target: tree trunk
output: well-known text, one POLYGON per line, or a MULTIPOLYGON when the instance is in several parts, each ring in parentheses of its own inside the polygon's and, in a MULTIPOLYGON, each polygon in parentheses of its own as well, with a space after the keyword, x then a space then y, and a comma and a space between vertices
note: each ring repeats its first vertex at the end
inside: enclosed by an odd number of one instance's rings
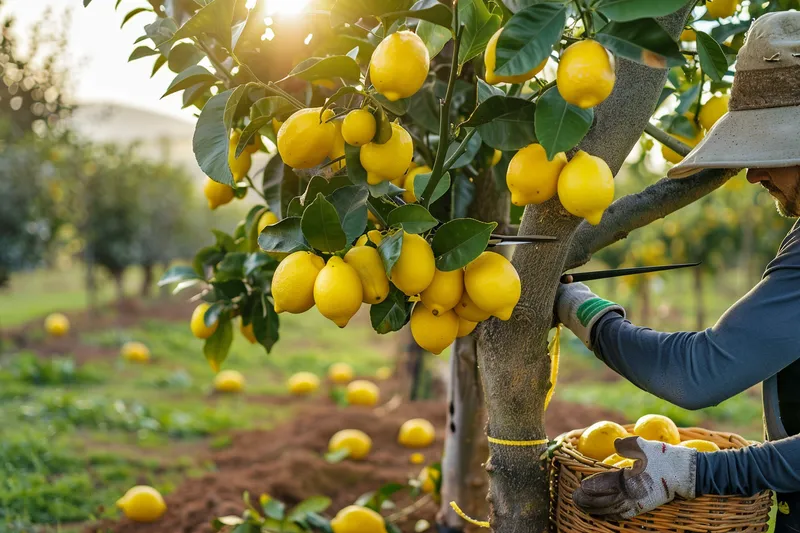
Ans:
POLYGON ((144 276, 140 290, 140 296, 145 299, 150 297, 152 294, 152 289, 154 281, 154 266, 151 264, 146 264, 142 266, 144 272, 144 276))
POLYGON ((86 266, 85 277, 85 283, 87 294, 87 306, 90 314, 94 314, 96 310, 97 300, 97 285, 94 266, 94 262, 91 256, 87 254, 85 266, 86 266))
POLYGON ((700 268, 694 268, 694 288, 696 296, 696 331, 702 331, 705 327, 705 306, 703 294, 703 270, 700 268))
POLYGON ((420 386, 424 369, 424 361, 425 351, 411 338, 408 344, 407 351, 407 362, 409 369, 409 373, 411 377, 411 383, 409 393, 409 397, 410 401, 416 401, 420 399, 421 390, 420 386))
POLYGON ((124 270, 116 270, 111 272, 112 277, 114 282, 116 293, 117 302, 121 303, 125 300, 125 295, 123 279, 124 270))
MULTIPOLYGON (((488 434, 492 437, 517 441, 545 439, 544 416, 544 399, 549 388, 550 362, 547 351, 547 337, 553 321, 553 305, 559 278, 563 273, 573 234, 581 220, 567 213, 556 198, 540 205, 527 207, 520 225, 520 234, 543 234, 556 236, 557 241, 518 246, 512 259, 522 281, 522 297, 510 320, 503 322, 493 317, 479 326, 477 346, 488 414, 488 434)), ((486 467, 490 478, 490 522, 495 532, 546 532, 549 528, 549 499, 548 464, 539 459, 546 446, 513 446, 490 444, 491 455, 486 467)), ((604 159, 615 174, 647 125, 666 79, 666 70, 652 68, 617 58, 617 79, 614 91, 608 99, 595 109, 595 124, 580 145, 581 149, 604 159)), ((675 38, 681 30, 690 9, 689 4, 679 12, 660 21, 675 38)))

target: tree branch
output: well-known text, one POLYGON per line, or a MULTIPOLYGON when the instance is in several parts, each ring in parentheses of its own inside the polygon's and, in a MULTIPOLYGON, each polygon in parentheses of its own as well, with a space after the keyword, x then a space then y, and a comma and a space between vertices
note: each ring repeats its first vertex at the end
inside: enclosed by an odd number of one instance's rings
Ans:
POLYGON ((674 179, 664 178, 638 193, 627 195, 613 202, 605 212, 600 224, 593 226, 584 221, 579 226, 573 238, 566 262, 566 271, 588 262, 592 254, 626 237, 630 232, 647 225, 676 211, 698 200, 721 186, 739 171, 738 169, 708 169, 684 179, 674 179))
POLYGON ((654 125, 648 122, 644 130, 646 133, 662 144, 684 157, 690 152, 692 148, 654 125))

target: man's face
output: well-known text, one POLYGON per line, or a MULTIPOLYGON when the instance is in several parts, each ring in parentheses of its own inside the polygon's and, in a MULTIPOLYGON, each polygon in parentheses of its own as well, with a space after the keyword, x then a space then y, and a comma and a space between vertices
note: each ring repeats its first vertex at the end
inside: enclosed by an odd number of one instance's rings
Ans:
POLYGON ((775 200, 778 211, 785 217, 800 217, 800 166, 780 168, 760 168, 748 169, 747 178, 750 183, 759 183, 768 190, 775 200))

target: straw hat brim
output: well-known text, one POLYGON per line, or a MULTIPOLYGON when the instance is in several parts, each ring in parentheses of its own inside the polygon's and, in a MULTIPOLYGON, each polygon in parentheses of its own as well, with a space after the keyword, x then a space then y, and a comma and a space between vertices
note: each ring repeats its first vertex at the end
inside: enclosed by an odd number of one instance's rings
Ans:
POLYGON ((668 171, 668 178, 685 178, 703 169, 718 168, 774 168, 800 165, 800 106, 731 111, 723 116, 712 128, 702 141, 679 163, 668 171))

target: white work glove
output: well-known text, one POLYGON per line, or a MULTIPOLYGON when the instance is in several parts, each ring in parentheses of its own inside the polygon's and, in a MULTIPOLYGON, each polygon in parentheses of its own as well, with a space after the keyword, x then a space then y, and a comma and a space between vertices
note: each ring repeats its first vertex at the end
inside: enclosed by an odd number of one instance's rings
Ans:
POLYGON ((615 441, 615 447, 619 455, 636 460, 633 467, 596 474, 583 480, 580 487, 573 493, 573 500, 578 507, 588 514, 602 515, 611 520, 621 520, 630 518, 654 509, 673 500, 676 495, 688 499, 695 499, 696 463, 697 451, 691 448, 670 445, 665 443, 645 440, 640 437, 629 437, 615 441))
POLYGON ((574 333, 587 347, 591 350, 591 333, 593 325, 608 312, 615 311, 625 317, 625 309, 613 302, 605 300, 592 293, 587 286, 581 283, 560 284, 556 293, 555 310, 559 321, 574 333))

